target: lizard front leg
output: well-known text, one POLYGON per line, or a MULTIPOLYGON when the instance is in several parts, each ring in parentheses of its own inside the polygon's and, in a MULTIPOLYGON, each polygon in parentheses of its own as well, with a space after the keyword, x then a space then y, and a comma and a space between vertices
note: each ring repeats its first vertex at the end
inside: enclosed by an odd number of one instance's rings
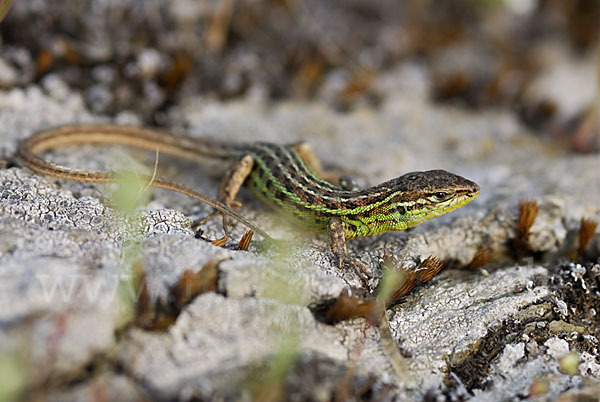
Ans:
POLYGON ((328 234, 330 246, 333 253, 337 257, 338 267, 341 269, 343 266, 347 259, 347 250, 345 236, 345 232, 344 228, 343 223, 340 218, 334 217, 329 220, 328 225, 328 234))
POLYGON ((342 269, 344 264, 348 264, 356 273, 365 286, 367 286, 369 277, 366 266, 361 262, 357 260, 348 258, 347 253, 344 224, 339 217, 332 217, 328 222, 328 236, 331 249, 337 259, 339 269, 342 269))

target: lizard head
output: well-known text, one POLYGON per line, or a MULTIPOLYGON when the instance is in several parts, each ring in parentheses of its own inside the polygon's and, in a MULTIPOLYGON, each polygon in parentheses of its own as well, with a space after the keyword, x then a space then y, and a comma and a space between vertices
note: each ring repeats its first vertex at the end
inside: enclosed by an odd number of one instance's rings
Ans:
POLYGON ((376 235, 392 230, 404 230, 422 223, 452 211, 472 201, 479 195, 480 189, 476 183, 455 174, 442 170, 430 170, 432 171, 412 172, 381 184, 367 191, 371 193, 385 194, 385 198, 372 202, 373 207, 354 216, 343 217, 344 221, 356 229, 350 230, 346 233, 347 238, 376 235))
POLYGON ((474 182, 452 173, 442 170, 433 170, 421 172, 412 172, 390 181, 388 185, 399 193, 391 198, 387 206, 388 211, 392 216, 396 225, 395 230, 402 230, 419 224, 452 211, 474 200, 480 194, 480 187, 474 182))

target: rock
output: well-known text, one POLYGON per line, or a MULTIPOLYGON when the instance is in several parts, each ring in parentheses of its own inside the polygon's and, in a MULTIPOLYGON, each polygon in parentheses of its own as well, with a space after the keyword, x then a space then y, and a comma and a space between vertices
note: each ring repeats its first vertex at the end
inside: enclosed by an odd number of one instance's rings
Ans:
MULTIPOLYGON (((190 221, 210 213, 210 208, 164 191, 155 191, 149 207, 136 209, 133 218, 109 206, 111 187, 51 180, 22 168, 17 162, 0 171, 0 281, 2 300, 0 331, 5 355, 24 353, 22 387, 34 394, 52 380, 50 398, 75 400, 104 388, 107 396, 128 400, 143 397, 170 399, 255 398, 270 396, 322 400, 351 395, 418 400, 443 396, 493 400, 527 397, 537 382, 553 377, 546 396, 550 399, 582 384, 580 380, 557 371, 556 361, 562 351, 583 350, 579 366, 582 378, 597 383, 597 334, 591 309, 594 268, 557 263, 557 258, 569 252, 583 217, 600 220, 597 155, 577 156, 560 152, 527 132, 511 115, 496 110, 475 114, 429 103, 425 96, 409 99, 392 92, 378 110, 361 109, 341 114, 320 103, 277 103, 269 107, 261 97, 221 102, 193 96, 168 112, 169 125, 193 136, 212 136, 224 140, 266 140, 290 143, 303 138, 311 142, 326 165, 360 173, 372 185, 410 170, 444 168, 478 181, 482 196, 463 209, 411 230, 349 242, 349 251, 367 266, 371 291, 380 283, 382 258, 393 255, 398 267, 416 267, 431 255, 458 269, 448 269, 386 309, 392 332, 414 385, 394 369, 377 329, 359 317, 332 325, 322 324, 319 311, 344 292, 356 295, 367 292, 352 270, 338 269, 323 236, 304 233, 287 225, 243 190, 241 214, 290 243, 282 253, 255 237, 248 252, 233 249, 246 229, 237 224, 225 248, 194 238, 190 221), (174 289, 186 272, 196 273, 215 260, 218 280, 215 288, 188 301, 177 311, 174 289), (515 257, 516 223, 521 199, 535 198, 540 212, 529 230, 528 254, 515 257), (136 327, 140 306, 159 312, 145 329, 136 327), (491 263, 475 269, 477 257, 491 263), (102 363, 102 371, 86 371, 102 363)), ((19 139, 46 127, 78 121, 110 121, 107 116, 93 116, 83 108, 80 95, 52 82, 56 97, 35 86, 1 92, 2 141, 7 157, 13 153, 19 139)), ((115 151, 82 146, 49 152, 48 157, 66 166, 106 170, 115 151)), ((214 195, 219 184, 209 171, 159 157, 159 167, 172 178, 214 195)), ((218 218, 203 226, 204 236, 214 240, 223 234, 218 218)), ((413 67, 398 70, 398 81, 416 76, 413 67)), ((590 251, 599 245, 597 235, 591 239, 590 251)), ((121 118, 136 121, 135 113, 121 118)), ((152 166, 154 154, 145 165, 152 166)))

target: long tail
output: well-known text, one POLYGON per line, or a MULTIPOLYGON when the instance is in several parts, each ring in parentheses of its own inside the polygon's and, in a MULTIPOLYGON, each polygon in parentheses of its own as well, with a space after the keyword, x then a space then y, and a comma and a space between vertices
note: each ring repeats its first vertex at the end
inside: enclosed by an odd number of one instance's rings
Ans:
MULTIPOLYGON (((63 145, 80 144, 121 144, 149 150, 156 150, 174 156, 197 161, 199 156, 207 156, 221 158, 231 157, 231 150, 224 149, 225 145, 202 140, 198 141, 189 138, 176 136, 149 129, 125 126, 107 125, 73 125, 39 132, 21 141, 18 148, 17 154, 25 166, 35 172, 63 179, 82 182, 109 183, 117 181, 111 174, 104 172, 94 172, 71 169, 58 166, 41 158, 38 153, 48 149, 55 148, 63 145)), ((151 186, 177 192, 201 201, 238 221, 257 233, 267 240, 276 241, 260 228, 222 203, 204 194, 180 184, 160 178, 145 177, 151 186)))

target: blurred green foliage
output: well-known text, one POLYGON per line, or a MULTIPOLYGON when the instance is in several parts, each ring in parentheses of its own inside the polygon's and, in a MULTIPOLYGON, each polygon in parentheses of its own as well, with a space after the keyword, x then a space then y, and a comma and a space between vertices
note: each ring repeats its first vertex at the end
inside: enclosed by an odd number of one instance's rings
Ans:
POLYGON ((10 352, 0 351, 0 401, 14 401, 18 400, 24 388, 26 376, 22 365, 24 361, 10 352))
POLYGON ((0 22, 4 18, 8 11, 12 3, 12 0, 0 0, 0 22))

